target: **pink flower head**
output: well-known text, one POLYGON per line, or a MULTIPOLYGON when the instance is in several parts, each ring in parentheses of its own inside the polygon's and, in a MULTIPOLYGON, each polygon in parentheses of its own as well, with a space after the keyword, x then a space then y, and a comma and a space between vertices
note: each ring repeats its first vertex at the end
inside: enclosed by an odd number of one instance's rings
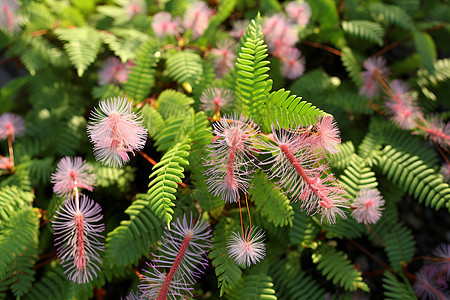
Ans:
POLYGON ((271 164, 272 166, 268 171, 270 179, 279 178, 279 181, 275 183, 278 187, 283 188, 293 201, 301 200, 302 204, 302 209, 306 209, 308 213, 319 213, 331 223, 335 223, 336 215, 346 218, 345 213, 341 208, 347 208, 348 204, 344 197, 346 193, 331 173, 326 175, 325 171, 328 167, 328 165, 317 166, 323 157, 321 150, 315 151, 311 146, 314 142, 314 137, 310 135, 310 129, 301 127, 290 129, 276 127, 272 124, 273 143, 266 143, 266 149, 273 155, 261 164, 271 164))
POLYGON ((134 62, 129 61, 123 64, 117 57, 111 56, 105 62, 102 68, 98 71, 99 81, 98 81, 99 85, 108 84, 120 84, 125 82, 128 80, 128 76, 131 71, 131 67, 134 66, 134 62))
POLYGON ((162 38, 166 36, 167 35, 176 35, 179 31, 179 21, 172 19, 172 15, 168 12, 162 11, 164 12, 159 12, 154 15, 153 18, 152 26, 153 30, 157 36, 162 38))
POLYGON ((201 221, 195 222, 191 217, 189 222, 184 214, 182 222, 179 218, 173 223, 173 227, 170 231, 166 230, 163 236, 159 249, 160 255, 155 255, 149 269, 143 279, 146 283, 139 286, 141 291, 152 299, 170 299, 183 294, 188 294, 192 297, 191 286, 201 274, 208 264, 206 254, 211 245, 210 239, 212 235, 208 224, 201 221), (167 274, 163 270, 169 270, 167 274))
POLYGON ((375 224, 380 218, 382 214, 380 211, 384 209, 381 207, 385 202, 377 189, 362 189, 359 193, 358 197, 356 197, 352 205, 353 210, 352 215, 358 223, 371 224, 375 224))
POLYGON ((448 297, 449 295, 448 290, 444 290, 447 286, 445 281, 441 282, 440 273, 436 266, 432 265, 424 265, 416 274, 417 279, 413 286, 415 294, 422 299, 436 299, 441 300, 449 299, 448 297), (441 284, 444 283, 444 285, 441 284))
POLYGON ((422 118, 422 114, 419 108, 415 102, 415 99, 407 84, 399 80, 394 80, 391 82, 391 86, 393 93, 393 95, 387 99, 386 106, 390 115, 393 120, 400 128, 407 129, 411 129, 416 126, 415 120, 422 118))
POLYGON ((238 20, 233 23, 233 27, 231 31, 230 32, 230 36, 239 39, 243 36, 248 26, 249 22, 250 21, 245 19, 243 20, 238 20))
POLYGON ((62 264, 69 279, 79 284, 88 282, 92 280, 100 270, 99 265, 101 262, 98 251, 103 251, 104 247, 103 243, 98 240, 103 237, 99 234, 104 231, 104 225, 98 222, 102 220, 101 207, 84 195, 81 195, 81 200, 77 206, 78 199, 72 198, 65 202, 55 214, 55 219, 52 223, 52 226, 55 231, 55 244, 58 248, 57 254, 60 259, 62 264))
POLYGON ((216 196, 220 195, 225 202, 235 202, 239 201, 239 190, 245 194, 250 186, 250 181, 253 170, 253 158, 251 153, 254 151, 254 146, 259 143, 260 138, 258 137, 259 127, 252 120, 248 120, 241 114, 238 119, 236 114, 233 116, 225 116, 213 124, 213 133, 216 135, 211 144, 207 146, 207 150, 211 152, 206 158, 205 166, 211 167, 205 173, 208 177, 207 181, 209 191, 216 196))
POLYGON ((95 179, 95 175, 90 173, 93 173, 93 168, 89 165, 80 157, 67 157, 62 158, 58 164, 56 170, 56 172, 51 175, 51 181, 54 185, 53 188, 54 193, 61 197, 66 197, 70 195, 73 191, 75 187, 80 188, 86 189, 92 192, 95 179))
POLYGON ((446 244, 442 243, 443 244, 439 244, 433 252, 433 256, 434 255, 439 258, 443 260, 437 263, 440 265, 446 266, 446 269, 449 273, 446 275, 450 276, 450 244, 446 244))
POLYGON ((431 116, 423 120, 425 126, 422 128, 419 127, 420 131, 414 132, 417 134, 421 134, 428 138, 432 141, 438 144, 445 149, 450 149, 450 122, 445 123, 442 119, 434 116, 431 116))
POLYGON ((199 38, 204 32, 208 26, 210 19, 214 14, 214 11, 208 7, 205 3, 200 1, 197 1, 190 4, 190 5, 186 10, 184 16, 183 24, 185 29, 190 29, 192 33, 194 39, 199 38))
POLYGON ((284 49, 284 54, 282 57, 282 63, 281 72, 283 76, 289 79, 295 79, 303 75, 305 68, 305 59, 301 56, 301 52, 297 48, 289 47, 284 49))
POLYGON ((14 165, 9 158, 7 158, 3 156, 1 156, 0 159, 0 169, 5 170, 10 170, 12 169, 14 165))
POLYGON ((247 228, 244 234, 234 232, 227 244, 228 253, 230 258, 234 259, 236 263, 240 266, 244 267, 248 267, 253 264, 257 263, 265 257, 265 252, 264 233, 261 229, 257 231, 257 227, 252 227, 251 229, 247 228))
POLYGON ((314 147, 318 148, 322 148, 329 153, 333 154, 337 154, 339 151, 338 146, 341 142, 339 130, 336 123, 331 115, 326 115, 320 119, 317 123, 315 127, 317 131, 312 133, 314 147))
POLYGON ((125 8, 130 18, 134 17, 136 15, 141 13, 145 13, 147 8, 145 0, 130 0, 129 4, 126 5, 125 8))
POLYGON ((371 99, 379 95, 379 87, 377 81, 382 80, 386 80, 386 78, 389 74, 389 69, 388 69, 386 60, 380 56, 375 58, 371 57, 366 60, 363 65, 366 70, 361 73, 361 76, 364 82, 362 87, 360 88, 359 93, 361 95, 371 99))
POLYGON ((94 154, 97 160, 114 167, 118 166, 120 167, 129 160, 128 152, 134 153, 134 151, 138 151, 144 147, 147 137, 147 129, 144 128, 142 116, 132 112, 132 103, 128 102, 126 98, 113 98, 99 102, 99 107, 92 112, 87 126, 87 130, 90 140, 94 147, 94 154))
POLYGON ((213 63, 214 61, 214 66, 217 74, 220 78, 230 70, 233 69, 236 58, 236 45, 234 41, 230 39, 225 39, 218 43, 217 44, 217 48, 212 48, 211 52, 214 58, 213 63))
POLYGON ((19 23, 16 14, 19 8, 19 5, 13 0, 0 0, 0 29, 8 30, 9 34, 13 34, 13 32, 17 32, 20 31, 19 23))
POLYGON ((223 88, 209 87, 203 91, 200 97, 201 104, 200 105, 200 110, 207 111, 218 112, 221 110, 228 110, 231 104, 233 96, 233 92, 231 90, 223 88))
POLYGON ((450 180, 450 163, 444 163, 442 166, 441 171, 442 176, 443 174, 444 181, 449 182, 450 180))
POLYGON ((285 8, 286 13, 290 18, 295 20, 298 25, 304 26, 308 24, 312 14, 310 5, 306 2, 304 1, 300 3, 293 1, 287 4, 285 8))
POLYGON ((1 115, 0 116, 0 139, 6 139, 10 135, 13 142, 15 140, 15 136, 20 136, 24 135, 26 129, 25 127, 25 123, 22 117, 16 114, 12 113, 5 113, 1 115))
POLYGON ((269 50, 271 53, 273 55, 281 58, 286 51, 286 48, 293 47, 297 43, 298 39, 298 30, 292 24, 288 23, 284 15, 273 15, 264 21, 262 28, 263 33, 267 41, 269 50))

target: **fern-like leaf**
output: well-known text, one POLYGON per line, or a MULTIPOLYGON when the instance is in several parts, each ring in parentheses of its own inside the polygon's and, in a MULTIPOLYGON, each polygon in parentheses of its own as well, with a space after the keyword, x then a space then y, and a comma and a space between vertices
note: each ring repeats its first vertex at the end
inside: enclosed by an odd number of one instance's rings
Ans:
POLYGON ((233 260, 228 256, 227 249, 227 242, 233 231, 239 230, 238 225, 233 223, 233 220, 226 218, 222 218, 214 229, 212 241, 212 249, 208 256, 212 260, 212 264, 215 268, 215 273, 218 280, 218 286, 221 298, 225 291, 234 287, 240 279, 242 275, 242 271, 233 260))
POLYGON ((172 202, 176 199, 175 195, 178 185, 184 177, 184 169, 181 165, 189 165, 187 158, 189 155, 190 146, 189 145, 190 140, 188 139, 181 143, 177 144, 169 150, 153 168, 153 171, 149 178, 153 179, 149 184, 149 189, 147 193, 150 200, 152 211, 159 217, 163 217, 166 223, 169 228, 173 212, 172 207, 176 205, 172 202))
POLYGON ((351 48, 345 46, 342 50, 342 54, 341 59, 344 66, 349 75, 352 80, 356 85, 358 87, 362 86, 361 70, 361 66, 358 62, 351 48))
POLYGON ((392 147, 388 145, 383 150, 379 166, 383 173, 396 184, 406 192, 407 192, 421 203, 423 202, 427 206, 434 207, 436 210, 450 202, 450 188, 449 184, 443 182, 442 178, 434 170, 430 168, 418 157, 392 147))
POLYGON ((341 171, 348 167, 348 166, 352 161, 358 157, 359 156, 355 153, 355 149, 353 143, 350 141, 348 141, 343 143, 338 146, 339 151, 338 153, 334 155, 330 155, 327 157, 330 161, 330 166, 334 169, 341 171))
POLYGON ((283 227, 289 225, 291 226, 294 218, 294 212, 289 199, 278 189, 276 189, 273 183, 267 179, 264 173, 258 171, 253 180, 253 184, 255 188, 249 190, 252 199, 256 206, 256 207, 267 220, 277 226, 283 227))
POLYGON ((385 289, 384 294, 385 299, 390 300, 416 299, 417 299, 408 281, 403 275, 399 275, 402 277, 403 281, 398 280, 396 276, 390 272, 386 270, 383 277, 383 288, 385 289))
POLYGON ((144 120, 144 124, 148 131, 150 137, 157 139, 159 136, 160 131, 162 131, 165 126, 165 122, 163 118, 159 112, 153 106, 149 105, 145 105, 141 108, 141 112, 143 116, 144 120))
POLYGON ((300 250, 303 242, 309 242, 316 238, 319 233, 321 229, 313 220, 311 217, 306 214, 306 212, 301 210, 300 205, 297 203, 293 205, 295 215, 294 213, 293 227, 289 231, 289 241, 294 244, 300 247, 300 250))
POLYGON ((359 289, 364 291, 368 291, 368 287, 361 276, 361 272, 357 271, 354 265, 349 261, 344 253, 336 250, 328 246, 324 245, 320 248, 320 252, 313 254, 313 262, 317 264, 318 269, 320 269, 327 280, 332 280, 333 284, 339 283, 345 290, 352 291, 359 289))
POLYGON ((268 92, 272 89, 272 81, 267 79, 269 75, 267 73, 269 70, 268 64, 270 62, 264 59, 268 56, 266 44, 265 46, 261 25, 261 19, 259 15, 255 19, 251 21, 240 41, 240 48, 238 52, 238 57, 235 66, 235 70, 237 75, 235 89, 235 103, 239 111, 246 115, 251 116, 258 123, 262 123, 265 112, 261 109, 264 105, 266 101, 268 92))
POLYGON ((431 75, 435 72, 434 65, 437 56, 437 52, 435 44, 433 40, 429 34, 418 31, 414 31, 413 37, 415 45, 417 50, 420 55, 423 66, 431 75))
POLYGON ((158 111, 164 119, 168 119, 170 116, 175 118, 184 115, 187 109, 194 103, 194 99, 174 90, 168 89, 162 92, 158 97, 157 102, 157 109, 158 111))
MULTIPOLYGON (((131 59, 135 59, 136 55, 136 50, 149 39, 148 35, 139 31, 134 29, 122 28, 110 28, 108 34, 103 34, 102 37, 103 41, 108 45, 115 55, 119 57, 123 63, 124 63, 131 59)), ((119 9, 122 14, 124 9, 119 9)), ((100 9, 102 6, 99 6, 100 9)))
POLYGON ((196 86, 200 81, 203 75, 203 64, 200 55, 194 52, 190 51, 180 51, 173 54, 167 58, 166 65, 167 74, 180 84, 183 85, 189 84, 192 88, 196 86))
POLYGON ((91 27, 80 27, 76 28, 58 28, 54 30, 59 39, 65 42, 64 48, 72 64, 77 70, 78 77, 81 77, 87 69, 90 64, 94 62, 100 49, 101 41, 99 33, 91 27))
POLYGON ((348 193, 348 194, 351 199, 355 199, 358 193, 362 189, 372 189, 377 187, 378 183, 374 172, 368 167, 365 164, 360 158, 356 159, 356 157, 349 165, 344 172, 340 177, 340 181, 343 185, 348 193))
POLYGON ((411 231, 400 223, 396 223, 390 224, 391 226, 387 234, 381 236, 386 245, 386 250, 392 269, 396 271, 400 270, 404 262, 410 262, 414 254, 415 250, 415 243, 414 238, 411 231))
POLYGON ((135 66, 133 66, 129 75, 128 80, 124 85, 124 90, 128 97, 138 103, 144 101, 154 83, 155 67, 159 60, 161 55, 159 51, 159 45, 154 40, 150 40, 141 46, 136 56, 135 66))
POLYGON ((275 294, 275 290, 273 288, 274 284, 273 283, 272 277, 266 274, 260 274, 258 275, 249 275, 244 277, 243 280, 244 283, 241 289, 239 289, 239 299, 246 300, 251 300, 255 299, 264 300, 276 300, 277 298, 275 294))
POLYGON ((358 38, 373 42, 380 46, 384 45, 383 44, 384 29, 377 23, 365 20, 354 20, 350 21, 342 21, 342 27, 347 34, 358 38))
POLYGON ((386 22, 389 24, 395 25, 404 29, 409 30, 413 30, 414 26, 413 22, 410 16, 401 8, 397 6, 381 3, 374 3, 369 6, 369 12, 372 17, 375 21, 382 22, 386 22))

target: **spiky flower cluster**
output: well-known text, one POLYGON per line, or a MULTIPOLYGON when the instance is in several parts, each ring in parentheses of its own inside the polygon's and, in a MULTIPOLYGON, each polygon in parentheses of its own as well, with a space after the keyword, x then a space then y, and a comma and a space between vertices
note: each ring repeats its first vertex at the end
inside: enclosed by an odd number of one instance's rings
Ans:
POLYGON ((422 125, 418 124, 418 130, 413 133, 424 135, 424 136, 440 146, 445 149, 450 149, 450 122, 445 122, 440 118, 436 116, 430 116, 421 120, 422 125))
POLYGON ((99 108, 92 111, 87 127, 87 131, 91 142, 94 146, 94 155, 97 160, 114 167, 121 166, 129 161, 129 152, 134 153, 134 151, 138 151, 144 147, 147 137, 147 130, 143 126, 143 121, 142 116, 137 114, 132 111, 132 103, 128 102, 126 98, 112 98, 99 102, 99 108))
POLYGON ((0 3, 0 29, 4 29, 4 30, 8 31, 9 34, 20 31, 19 21, 17 16, 17 12, 19 8, 19 6, 16 1, 12 0, 1 0, 0 3))
POLYGON ((191 30, 193 38, 195 39, 199 38, 203 34, 207 27, 210 19, 214 15, 213 10, 208 7, 205 3, 200 1, 196 1, 191 3, 186 10, 184 16, 183 21, 183 25, 186 30, 191 30))
POLYGON ((103 218, 100 205, 99 205, 84 195, 79 195, 79 189, 84 188, 92 191, 95 178, 93 174, 91 174, 92 168, 88 165, 79 157, 64 157, 58 164, 56 173, 52 174, 53 190, 60 196, 66 198, 64 202, 55 213, 55 220, 51 222, 55 233, 55 244, 58 248, 57 253, 69 279, 77 283, 85 283, 92 280, 100 269, 101 260, 100 259, 99 251, 103 251, 105 245, 99 240, 103 237, 99 234, 104 231, 104 224, 100 223, 103 218))
POLYGON ((167 35, 176 35, 179 31, 179 20, 175 18, 176 19, 172 18, 172 15, 168 12, 162 11, 164 12, 159 12, 154 15, 153 18, 152 26, 153 30, 158 37, 164 37, 167 35))
POLYGON ((233 95, 232 91, 224 88, 209 87, 203 91, 200 97, 200 101, 201 103, 199 108, 204 111, 211 112, 215 114, 219 115, 221 110, 228 110, 232 101, 233 95))
POLYGON ((216 48, 211 49, 211 53, 213 57, 213 61, 216 73, 219 78, 223 77, 229 70, 233 68, 236 58, 236 45, 234 41, 230 39, 225 39, 219 42, 218 41, 216 48))
POLYGON ((361 74, 363 81, 363 86, 359 89, 359 94, 368 98, 371 99, 379 95, 380 89, 377 83, 380 80, 385 80, 389 72, 386 60, 380 56, 375 58, 368 58, 363 64, 365 70, 361 74))
POLYGON ((352 205, 353 210, 352 215, 358 223, 370 224, 374 224, 380 219, 381 215, 382 206, 385 202, 377 189, 362 189, 359 194, 355 199, 352 205))
POLYGON ((99 76, 98 83, 99 85, 110 84, 120 84, 125 82, 128 80, 128 76, 131 71, 131 67, 135 64, 131 61, 127 61, 126 63, 122 63, 117 57, 111 56, 106 59, 103 66, 98 73, 98 78, 99 76))
POLYGON ((143 295, 151 299, 176 299, 182 295, 188 295, 192 296, 191 287, 202 273, 207 264, 206 253, 210 247, 211 230, 208 228, 208 224, 201 221, 195 223, 191 216, 189 222, 184 214, 182 221, 179 219, 172 223, 173 227, 170 231, 166 230, 164 234, 159 249, 160 255, 156 255, 151 264, 149 264, 149 270, 144 270, 144 275, 141 281, 142 283, 139 287, 143 295))
POLYGON ((15 136, 22 136, 25 132, 25 123, 22 117, 16 114, 12 113, 5 113, 0 116, 0 139, 6 139, 9 135, 11 138, 13 142, 15 140, 15 136))
POLYGON ((234 116, 225 116, 213 124, 213 132, 216 136, 207 149, 210 153, 206 158, 205 166, 211 167, 206 171, 208 188, 210 192, 217 196, 221 196, 225 202, 239 202, 239 191, 245 194, 250 186, 250 181, 254 168, 254 158, 252 153, 256 150, 255 148, 260 141, 259 132, 259 126, 241 114, 239 117, 235 114, 234 116))
POLYGON ((238 265, 248 267, 253 264, 257 263, 265 257, 265 253, 264 234, 262 230, 257 230, 256 226, 251 228, 247 228, 242 234, 240 233, 234 232, 229 241, 227 245, 228 252, 230 257, 234 259, 238 265))
POLYGON ((391 116, 392 120, 401 128, 406 129, 411 129, 415 127, 417 119, 422 118, 422 114, 420 110, 415 101, 415 98, 412 93, 407 84, 399 80, 393 80, 390 85, 392 90, 392 94, 387 99, 386 105, 388 112, 391 116))

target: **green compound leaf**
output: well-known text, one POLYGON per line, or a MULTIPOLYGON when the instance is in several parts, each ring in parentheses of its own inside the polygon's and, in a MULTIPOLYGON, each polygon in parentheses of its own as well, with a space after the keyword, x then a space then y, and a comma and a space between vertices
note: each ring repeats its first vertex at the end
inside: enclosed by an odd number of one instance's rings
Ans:
POLYGON ((384 29, 377 23, 365 20, 355 20, 351 21, 342 21, 342 27, 347 34, 352 36, 372 42, 382 46, 383 44, 384 29))

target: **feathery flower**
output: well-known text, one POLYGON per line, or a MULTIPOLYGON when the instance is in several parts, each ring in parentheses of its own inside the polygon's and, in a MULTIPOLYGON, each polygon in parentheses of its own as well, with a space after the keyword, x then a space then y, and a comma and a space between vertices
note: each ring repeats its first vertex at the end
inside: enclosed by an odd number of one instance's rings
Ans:
POLYGON ((305 1, 304 1, 300 3, 293 1, 287 4, 285 8, 286 13, 290 18, 295 20, 298 25, 304 26, 308 24, 312 14, 310 5, 305 1))
POLYGON ((338 146, 341 142, 339 130, 336 123, 331 115, 326 115, 320 119, 317 123, 315 127, 317 131, 312 133, 314 147, 318 148, 322 148, 329 153, 333 154, 337 154, 339 151, 338 146))
POLYGON ((233 23, 233 27, 231 31, 230 32, 230 36, 239 39, 242 37, 246 30, 249 24, 249 20, 238 20, 233 23))
POLYGON ((419 127, 420 131, 413 132, 416 134, 421 134, 428 138, 432 141, 438 144, 443 148, 448 149, 450 148, 450 122, 445 123, 443 120, 435 116, 431 116, 423 120, 424 124, 424 128, 419 127))
POLYGON ((236 45, 234 41, 230 39, 225 39, 217 43, 217 48, 212 48, 211 53, 214 59, 213 61, 216 73, 220 78, 230 70, 234 67, 234 63, 236 59, 236 55, 235 51, 236 45))
POLYGON ((352 205, 353 210, 352 215, 358 223, 371 224, 375 224, 380 218, 382 214, 380 211, 384 209, 381 207, 385 202, 377 189, 361 189, 358 195, 355 199, 352 205))
POLYGON ((262 26, 262 30, 264 35, 267 40, 269 50, 271 54, 277 57, 282 58, 287 48, 293 47, 297 43, 298 39, 298 29, 291 24, 287 21, 284 15, 277 14, 279 15, 274 15, 265 20, 262 26))
POLYGON ((450 163, 444 163, 442 166, 441 171, 442 176, 443 174, 444 181, 449 182, 450 182, 450 163))
POLYGON ((379 95, 380 90, 378 85, 377 78, 379 75, 384 81, 389 74, 389 69, 388 69, 386 60, 380 56, 379 57, 373 58, 371 57, 366 60, 363 65, 365 69, 361 74, 361 76, 364 82, 362 87, 360 88, 359 93, 361 95, 371 99, 379 95))
POLYGON ((179 31, 179 21, 175 19, 172 19, 172 15, 168 12, 163 11, 156 13, 153 17, 152 28, 156 35, 157 36, 162 38, 166 36, 167 35, 176 35, 179 31))
POLYGON ((86 283, 93 279, 100 270, 101 259, 97 251, 103 251, 104 247, 103 243, 98 240, 103 237, 99 234, 104 231, 104 224, 94 224, 102 220, 101 209, 102 207, 82 194, 78 205, 78 198, 71 198, 63 204, 55 214, 55 219, 52 223, 52 226, 55 231, 55 246, 58 246, 57 254, 60 259, 62 264, 69 279, 77 283, 86 283))
POLYGON ((66 156, 60 160, 56 168, 56 172, 51 175, 51 181, 54 185, 53 190, 58 196, 63 198, 69 196, 73 191, 75 187, 86 189, 92 192, 95 179, 95 175, 90 173, 93 173, 93 168, 89 165, 80 157, 70 157, 66 156))
POLYGON ((214 11, 208 7, 205 3, 200 1, 192 2, 189 7, 185 10, 183 23, 185 30, 190 29, 192 33, 194 39, 198 38, 203 34, 207 27, 210 20, 214 13, 214 11))
POLYGON ((131 18, 140 13, 145 13, 147 8, 145 0, 130 0, 128 4, 125 6, 125 10, 126 10, 130 18, 131 18))
POLYGON ((289 79, 295 79, 303 75, 305 68, 305 59, 301 56, 301 52, 297 48, 289 47, 285 49, 284 48, 284 52, 282 56, 282 63, 281 72, 283 76, 289 79))
POLYGON ((253 170, 253 159, 251 152, 254 151, 254 145, 258 143, 260 139, 258 135, 259 127, 252 120, 248 120, 242 114, 238 117, 235 113, 234 117, 230 116, 225 116, 213 124, 213 133, 216 135, 211 144, 207 146, 207 150, 211 153, 206 157, 204 165, 210 167, 205 173, 208 178, 206 181, 209 191, 216 196, 221 196, 225 202, 237 202, 239 199, 239 190, 245 194, 250 186, 250 181, 253 170))
POLYGON ((9 34, 13 34, 13 32, 17 32, 21 30, 20 29, 17 16, 16 15, 17 10, 19 9, 19 5, 13 0, 0 0, 0 27, 9 32, 9 34))
POLYGON ((442 259, 443 260, 437 263, 440 265, 441 265, 445 266, 448 273, 447 274, 449 277, 450 275, 450 244, 446 244, 442 243, 443 244, 439 244, 433 252, 433 256, 434 255, 437 257, 442 259))
POLYGON ((393 80, 390 85, 393 92, 392 96, 387 98, 386 106, 390 115, 392 119, 400 128, 405 129, 411 129, 416 126, 415 120, 423 117, 419 107, 415 104, 415 99, 407 84, 399 80, 393 80))
POLYGON ((231 258, 234 259, 237 264, 244 267, 244 266, 249 267, 250 265, 258 263, 260 260, 264 259, 265 255, 264 233, 261 229, 257 232, 257 227, 248 228, 248 226, 244 234, 233 232, 233 234, 230 238, 227 244, 228 253, 231 258))
POLYGON ((348 203, 343 197, 346 193, 332 174, 326 174, 325 171, 329 165, 319 165, 323 155, 322 150, 314 151, 314 137, 310 135, 310 129, 299 126, 297 128, 289 129, 276 127, 272 124, 273 143, 266 143, 265 147, 273 155, 261 164, 271 164, 272 166, 268 171, 270 179, 280 178, 276 185, 284 189, 286 194, 290 194, 290 198, 294 201, 301 200, 301 207, 309 213, 314 214, 318 212, 331 223, 335 222, 336 215, 346 218, 345 212, 340 208, 345 208, 349 207, 348 203))
POLYGON ((439 284, 440 278, 436 278, 440 276, 438 269, 433 265, 424 265, 416 274, 417 279, 413 287, 415 294, 422 299, 431 299, 444 300, 448 299, 449 293, 443 289, 447 286, 442 287, 440 283, 439 284))
POLYGON ((5 139, 10 135, 13 142, 15 140, 15 136, 20 136, 24 135, 25 131, 25 123, 22 117, 16 114, 12 113, 5 113, 1 115, 0 116, 0 139, 5 139))
POLYGON ((110 84, 120 84, 125 82, 128 80, 128 76, 131 71, 131 67, 134 66, 134 63, 130 61, 123 63, 117 57, 111 56, 106 59, 102 68, 98 71, 98 75, 99 79, 98 81, 99 85, 110 84))
POLYGON ((203 91, 200 97, 201 104, 200 105, 200 110, 217 113, 221 110, 228 110, 230 107, 233 95, 232 91, 228 89, 223 88, 209 87, 203 91))
POLYGON ((3 156, 1 156, 0 159, 0 169, 5 170, 11 170, 14 165, 9 158, 7 158, 3 156))
POLYGON ((140 290, 146 295, 152 299, 171 299, 184 294, 188 294, 192 296, 191 289, 191 285, 195 283, 195 278, 200 277, 208 263, 206 257, 206 253, 211 246, 210 239, 212 235, 208 224, 201 221, 194 223, 192 216, 188 222, 185 214, 182 221, 179 219, 172 223, 173 227, 170 231, 166 230, 161 241, 161 246, 157 248, 161 254, 155 256, 150 267, 142 281, 147 283, 139 285, 140 290), (161 270, 170 269, 168 274, 161 270))
POLYGON ((114 167, 118 166, 120 167, 129 160, 128 152, 138 151, 144 147, 147 137, 147 130, 143 126, 143 121, 142 116, 132 112, 132 103, 128 102, 126 98, 112 98, 99 102, 99 108, 92 111, 87 127, 87 131, 91 142, 94 146, 94 154, 97 160, 114 167))

